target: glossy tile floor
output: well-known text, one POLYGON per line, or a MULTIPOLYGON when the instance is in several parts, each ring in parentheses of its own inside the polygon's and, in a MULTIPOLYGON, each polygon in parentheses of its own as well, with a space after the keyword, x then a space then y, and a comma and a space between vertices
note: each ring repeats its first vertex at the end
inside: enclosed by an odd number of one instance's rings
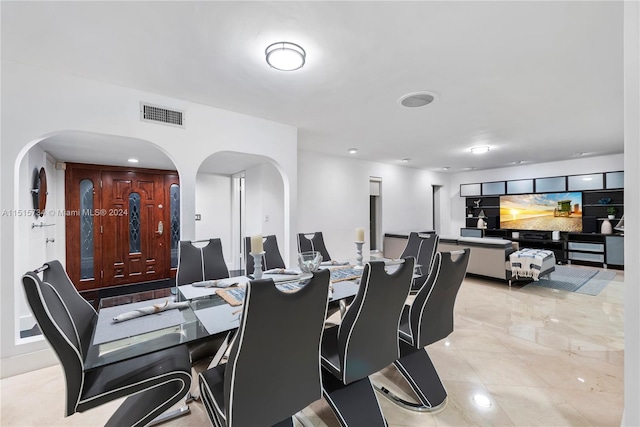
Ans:
MULTIPOLYGON (((428 346, 428 351, 449 394, 447 406, 436 414, 418 414, 397 407, 379 395, 380 404, 391 426, 620 426, 623 407, 623 272, 617 272, 616 278, 597 297, 530 286, 526 288, 468 277, 461 287, 456 303, 455 330, 447 339, 428 346), (488 407, 481 407, 474 403, 475 394, 488 397, 488 407)), ((55 366, 0 381, 1 401, 0 425, 5 426, 84 426, 103 425, 120 401, 66 418, 62 417, 65 385, 61 369, 55 366)), ((314 426, 339 426, 326 402, 318 401, 302 411, 314 426)), ((164 424, 168 426, 206 426, 210 425, 201 403, 190 403, 191 414, 164 424)), ((392 367, 373 376, 374 380, 396 390, 411 394, 392 367)))

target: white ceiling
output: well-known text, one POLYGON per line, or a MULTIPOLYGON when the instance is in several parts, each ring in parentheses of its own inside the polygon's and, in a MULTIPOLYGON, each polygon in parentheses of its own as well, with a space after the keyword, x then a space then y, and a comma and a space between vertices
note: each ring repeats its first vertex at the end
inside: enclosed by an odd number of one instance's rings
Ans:
POLYGON ((409 167, 436 169, 450 165, 452 173, 470 167, 479 169, 509 166, 517 161, 540 162, 570 158, 577 152, 599 155, 623 152, 623 2, 419 2, 2 2, 2 55, 3 59, 44 67, 252 115, 299 127, 300 149, 347 156, 347 147, 359 147, 356 157, 390 163, 410 157, 409 167), (307 50, 307 63, 301 70, 283 73, 267 67, 263 51, 270 43, 283 40, 298 43, 307 50), (397 104, 401 95, 422 90, 437 92, 438 100, 427 107, 409 110, 397 104), (487 156, 470 155, 469 147, 487 144, 493 148, 487 156))

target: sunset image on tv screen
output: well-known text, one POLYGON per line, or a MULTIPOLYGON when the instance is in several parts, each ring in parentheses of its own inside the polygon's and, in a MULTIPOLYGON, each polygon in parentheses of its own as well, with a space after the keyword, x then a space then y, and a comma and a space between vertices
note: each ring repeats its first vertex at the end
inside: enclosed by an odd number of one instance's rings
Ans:
POLYGON ((565 231, 578 232, 582 231, 582 192, 565 192, 559 193, 513 195, 500 196, 500 228, 522 230, 565 231))

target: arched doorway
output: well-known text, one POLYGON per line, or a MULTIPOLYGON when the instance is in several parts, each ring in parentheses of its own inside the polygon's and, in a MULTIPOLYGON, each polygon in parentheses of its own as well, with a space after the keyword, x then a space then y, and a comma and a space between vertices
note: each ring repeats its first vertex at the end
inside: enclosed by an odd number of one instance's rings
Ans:
POLYGON ((177 244, 180 234, 180 195, 179 176, 173 161, 153 143, 135 138, 78 131, 64 131, 46 137, 30 148, 21 163, 20 168, 33 168, 32 153, 43 153, 56 165, 49 167, 53 181, 49 186, 58 190, 56 198, 38 224, 47 235, 55 234, 55 241, 47 237, 46 249, 55 248, 56 258, 64 262, 69 276, 80 291, 168 278, 175 274, 177 263, 177 244))
POLYGON ((238 152, 222 151, 213 154, 205 159, 199 168, 196 180, 196 239, 221 238, 225 259, 230 269, 243 269, 245 256, 244 237, 254 234, 275 235, 287 252, 289 232, 285 207, 285 198, 287 179, 274 160, 265 156, 238 152))

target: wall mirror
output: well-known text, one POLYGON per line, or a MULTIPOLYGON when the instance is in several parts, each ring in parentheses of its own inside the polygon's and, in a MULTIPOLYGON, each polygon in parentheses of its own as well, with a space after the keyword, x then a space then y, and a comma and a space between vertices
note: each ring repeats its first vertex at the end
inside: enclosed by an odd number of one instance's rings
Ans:
POLYGON ((31 190, 33 201, 33 208, 35 212, 35 217, 42 217, 44 214, 46 206, 47 192, 47 185, 46 172, 43 166, 38 172, 37 168, 34 172, 34 176, 33 187, 31 190))

